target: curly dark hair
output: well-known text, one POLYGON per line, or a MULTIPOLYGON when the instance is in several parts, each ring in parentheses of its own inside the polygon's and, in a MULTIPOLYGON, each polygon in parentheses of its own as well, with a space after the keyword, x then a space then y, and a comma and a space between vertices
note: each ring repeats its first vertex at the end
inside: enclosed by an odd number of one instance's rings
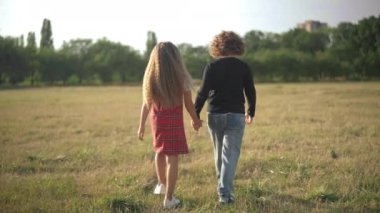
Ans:
POLYGON ((242 39, 239 35, 232 31, 222 31, 222 32, 215 36, 213 40, 211 42, 209 46, 209 52, 212 57, 228 56, 233 55, 241 55, 243 54, 245 50, 244 43, 242 39))

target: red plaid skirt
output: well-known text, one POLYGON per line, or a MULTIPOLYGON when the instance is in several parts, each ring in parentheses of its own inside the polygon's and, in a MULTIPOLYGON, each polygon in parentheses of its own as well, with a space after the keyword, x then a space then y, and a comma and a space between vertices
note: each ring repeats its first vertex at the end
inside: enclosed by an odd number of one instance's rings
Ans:
POLYGON ((181 154, 185 154, 189 152, 186 139, 184 128, 183 117, 183 109, 182 105, 177 107, 166 109, 159 109, 156 107, 152 107, 152 111, 151 122, 152 128, 153 144, 155 152, 157 153, 169 155, 181 154))

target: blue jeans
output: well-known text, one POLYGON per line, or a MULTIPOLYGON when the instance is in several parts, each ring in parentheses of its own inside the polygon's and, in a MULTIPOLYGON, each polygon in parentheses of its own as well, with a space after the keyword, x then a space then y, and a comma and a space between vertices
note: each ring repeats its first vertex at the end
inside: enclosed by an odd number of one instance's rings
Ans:
POLYGON ((244 114, 236 113, 208 113, 208 126, 210 135, 213 142, 214 152, 214 156, 216 171, 218 179, 218 192, 220 197, 225 198, 229 198, 233 189, 233 182, 236 168, 237 164, 240 154, 241 145, 245 127, 245 118, 244 114))

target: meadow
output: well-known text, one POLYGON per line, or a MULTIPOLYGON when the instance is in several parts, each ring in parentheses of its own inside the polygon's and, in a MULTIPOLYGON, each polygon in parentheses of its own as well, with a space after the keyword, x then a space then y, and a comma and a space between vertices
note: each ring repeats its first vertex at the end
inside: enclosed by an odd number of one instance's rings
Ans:
MULTIPOLYGON (((182 206, 170 212, 380 212, 380 82, 375 82, 361 83, 332 83, 256 84, 258 94, 256 116, 252 125, 247 125, 235 181, 235 204, 228 206, 220 206, 217 201, 216 186, 212 148, 206 123, 198 133, 191 130, 189 116, 185 114, 188 142, 191 153, 180 157, 180 168, 176 194, 182 201, 182 206)), ((151 194, 157 181, 155 174, 149 121, 145 141, 139 141, 136 134, 138 126, 141 103, 141 86, 105 86, 101 87, 54 87, 0 90, 0 212, 163 212, 162 203, 163 197, 151 194)), ((201 112, 204 120, 207 107, 201 112)))

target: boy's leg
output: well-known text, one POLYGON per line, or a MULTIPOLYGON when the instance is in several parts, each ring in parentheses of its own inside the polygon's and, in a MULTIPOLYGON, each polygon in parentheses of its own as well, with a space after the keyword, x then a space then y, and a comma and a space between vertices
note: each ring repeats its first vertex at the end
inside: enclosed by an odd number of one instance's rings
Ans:
POLYGON ((214 161, 218 183, 220 177, 222 162, 222 150, 223 140, 224 134, 223 134, 225 126, 225 121, 224 117, 226 117, 222 114, 215 114, 209 113, 208 116, 208 127, 210 136, 213 143, 214 153, 214 161))
POLYGON ((158 180, 160 184, 166 185, 166 156, 162 154, 156 153, 155 158, 156 172, 158 180))
POLYGON ((178 155, 167 155, 166 158, 166 165, 167 169, 166 178, 166 192, 165 199, 172 200, 172 198, 174 191, 177 179, 178 173, 178 155))
POLYGON ((231 198, 231 193, 233 189, 233 183, 236 169, 239 158, 242 141, 245 127, 245 118, 243 114, 232 113, 228 115, 227 123, 227 127, 224 134, 222 154, 222 162, 219 192, 222 198, 227 200, 231 198))

